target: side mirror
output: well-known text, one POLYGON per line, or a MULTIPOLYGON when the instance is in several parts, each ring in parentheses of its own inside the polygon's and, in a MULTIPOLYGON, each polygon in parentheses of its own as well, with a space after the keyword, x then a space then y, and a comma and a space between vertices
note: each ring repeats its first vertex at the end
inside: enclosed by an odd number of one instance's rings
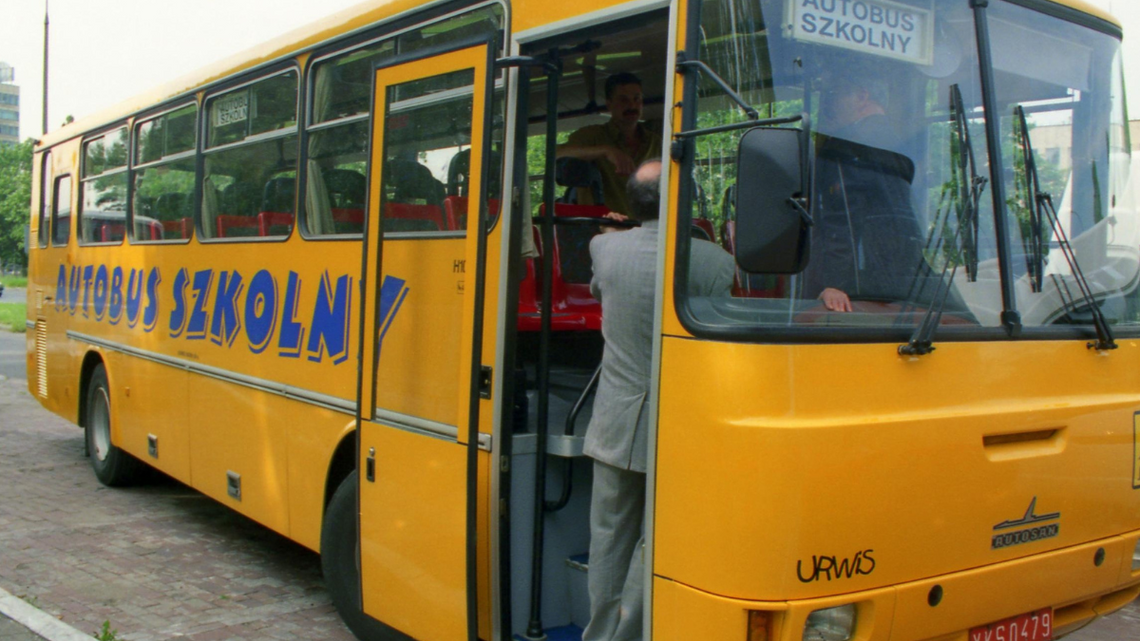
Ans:
POLYGON ((808 211, 807 196, 810 192, 809 138, 805 119, 803 129, 757 127, 746 132, 739 142, 736 191, 736 263, 744 270, 751 273, 790 274, 801 272, 806 266, 809 259, 811 217, 808 211))

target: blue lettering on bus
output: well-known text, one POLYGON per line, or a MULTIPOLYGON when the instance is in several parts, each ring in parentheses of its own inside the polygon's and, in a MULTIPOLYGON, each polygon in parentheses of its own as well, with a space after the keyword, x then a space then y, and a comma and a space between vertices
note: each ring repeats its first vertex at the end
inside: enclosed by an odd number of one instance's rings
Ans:
POLYGON ((83 268, 83 286, 82 309, 82 314, 85 318, 89 317, 90 299, 91 289, 94 272, 94 266, 88 265, 83 268))
POLYGON ((297 315, 300 296, 301 279, 296 272, 290 271, 287 284, 283 312, 283 318, 278 343, 278 355, 286 357, 295 358, 299 356, 302 350, 302 345, 305 329, 297 320, 297 315))
POLYGON ((147 280, 147 289, 148 303, 146 308, 143 313, 143 321, 144 331, 151 332, 155 329, 158 320, 159 306, 158 287, 161 282, 161 277, 158 268, 152 268, 147 280))
POLYGON ((189 282, 189 272, 183 267, 176 275, 173 282, 173 288, 174 308, 171 313, 168 325, 170 336, 176 338, 182 335, 185 329, 188 315, 186 296, 186 289, 189 282))
POLYGON ((242 324, 238 312, 238 300, 243 288, 242 276, 236 270, 231 272, 222 271, 219 276, 210 333, 210 338, 213 343, 230 347, 233 343, 242 324))
POLYGON ((61 264, 59 268, 57 279, 57 285, 55 297, 55 308, 56 312, 60 312, 64 310, 64 305, 67 299, 67 289, 68 285, 67 272, 65 266, 61 264))
POLYGON ((123 281, 123 271, 121 267, 115 267, 112 273, 110 288, 108 316, 109 322, 113 325, 117 325, 120 321, 122 317, 123 307, 123 295, 122 291, 123 281))
POLYGON ((95 275, 94 294, 93 299, 95 316, 96 320, 103 320, 106 310, 108 295, 109 284, 108 279, 108 271, 106 265, 99 265, 95 275))
POLYGON ((277 324, 277 281, 269 271, 263 269, 256 273, 250 283, 245 304, 245 318, 246 334, 251 352, 258 354, 264 351, 270 343, 277 324))
MULTIPOLYGON (((244 333, 251 353, 262 354, 276 341, 279 357, 299 358, 303 351, 308 361, 341 364, 349 359, 354 293, 357 282, 350 274, 323 273, 316 291, 307 291, 299 273, 290 270, 284 292, 280 290, 276 275, 262 268, 250 280, 237 270, 178 270, 169 288, 173 305, 168 314, 161 309, 162 277, 159 269, 128 269, 99 264, 58 267, 55 307, 59 313, 80 311, 93 320, 117 325, 125 318, 129 327, 153 332, 162 314, 169 337, 196 340, 207 338, 223 348, 233 348, 238 336, 244 333), (301 308, 303 299, 313 300, 310 308, 301 308)), ((381 342, 409 291, 405 280, 386 275, 379 291, 379 335, 381 342)))
POLYGON ((185 338, 192 340, 200 340, 206 337, 209 315, 206 310, 206 306, 213 279, 213 270, 207 269, 195 273, 191 284, 193 301, 185 338))
POLYGON ((70 278, 68 283, 67 298, 69 314, 74 315, 78 308, 79 302, 79 295, 81 287, 80 276, 82 271, 77 265, 70 270, 70 278))
POLYGON ((384 338, 409 290, 405 280, 386 275, 381 285, 379 319, 380 328, 378 341, 381 345, 384 338))
POLYGON ((127 309, 126 311, 128 326, 134 328, 138 323, 143 291, 143 272, 140 270, 132 269, 129 277, 126 300, 127 302, 127 309))
POLYGON ((322 274, 321 285, 312 318, 311 331, 307 349, 309 361, 321 362, 326 350, 335 365, 348 359, 349 316, 348 310, 351 306, 352 278, 346 274, 338 278, 334 295, 329 272, 322 274))

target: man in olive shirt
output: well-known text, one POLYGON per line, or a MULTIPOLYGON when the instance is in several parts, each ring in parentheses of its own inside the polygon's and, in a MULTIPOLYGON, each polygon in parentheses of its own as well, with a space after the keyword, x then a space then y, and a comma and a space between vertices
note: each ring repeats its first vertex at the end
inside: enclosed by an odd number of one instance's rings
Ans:
POLYGON ((661 138, 641 122, 643 101, 641 80, 633 74, 624 72, 610 76, 605 83, 606 105, 611 117, 608 123, 583 127, 571 135, 566 143, 557 148, 557 157, 570 157, 594 162, 602 176, 604 204, 612 211, 626 215, 630 214, 625 189, 627 179, 641 163, 647 160, 660 158, 662 151, 661 138))

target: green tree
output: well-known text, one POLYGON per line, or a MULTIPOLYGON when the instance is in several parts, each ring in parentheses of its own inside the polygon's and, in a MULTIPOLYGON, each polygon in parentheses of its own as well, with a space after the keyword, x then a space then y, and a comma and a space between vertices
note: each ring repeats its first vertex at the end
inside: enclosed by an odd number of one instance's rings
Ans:
POLYGON ((0 263, 26 264, 24 241, 25 225, 29 222, 31 197, 33 143, 29 140, 21 144, 8 146, 0 145, 0 263))

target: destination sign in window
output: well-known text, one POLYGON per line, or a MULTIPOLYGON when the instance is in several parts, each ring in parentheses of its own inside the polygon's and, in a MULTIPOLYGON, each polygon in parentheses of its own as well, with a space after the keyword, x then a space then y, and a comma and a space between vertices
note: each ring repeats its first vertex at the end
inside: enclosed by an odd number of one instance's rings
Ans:
POLYGON ((933 10, 882 0, 788 0, 789 23, 785 28, 795 40, 856 51, 861 53, 927 65, 933 63, 933 10))

